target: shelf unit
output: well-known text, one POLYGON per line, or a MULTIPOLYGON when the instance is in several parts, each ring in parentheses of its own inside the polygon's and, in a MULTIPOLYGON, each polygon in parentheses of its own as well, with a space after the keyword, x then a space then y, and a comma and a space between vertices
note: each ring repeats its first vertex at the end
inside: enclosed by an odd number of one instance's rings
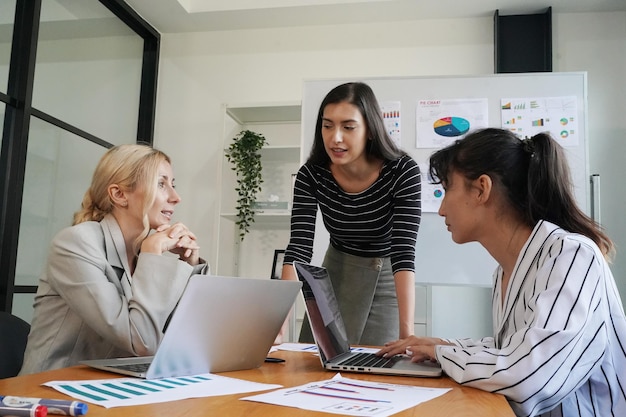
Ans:
MULTIPOLYGON (((221 174, 220 211, 218 233, 218 246, 216 270, 220 275, 267 279, 271 277, 275 250, 285 250, 289 237, 290 214, 293 178, 300 166, 301 132, 301 103, 265 104, 224 105, 223 155, 221 159, 221 174), (256 201, 274 201, 287 202, 287 210, 266 210, 257 212, 248 234, 240 242, 236 211, 237 194, 236 189, 236 175, 226 157, 226 152, 233 138, 240 132, 245 129, 263 134, 268 142, 261 152, 263 184, 256 201)), ((288 332, 285 336, 285 341, 295 341, 296 329, 296 316, 301 318, 304 307, 299 299, 292 315, 288 332)))
POLYGON ((300 129, 301 107, 300 103, 265 104, 224 105, 224 123, 223 146, 224 154, 222 158, 219 228, 219 245, 216 269, 219 274, 255 278, 269 278, 271 273, 274 250, 284 250, 288 242, 292 185, 292 177, 297 171, 300 165, 300 129), (261 150, 263 183, 261 192, 257 196, 257 201, 278 201, 287 203, 288 210, 267 210, 257 212, 249 232, 241 242, 237 226, 236 205, 237 198, 236 185, 236 175, 226 158, 225 154, 233 138, 241 131, 247 129, 263 134, 268 144, 261 150))

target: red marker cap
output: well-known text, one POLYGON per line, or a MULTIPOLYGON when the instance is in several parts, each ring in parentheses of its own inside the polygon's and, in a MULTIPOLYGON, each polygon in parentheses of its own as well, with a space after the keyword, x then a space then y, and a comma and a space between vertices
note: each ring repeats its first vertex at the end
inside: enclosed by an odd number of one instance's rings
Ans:
POLYGON ((36 407, 34 413, 33 412, 33 417, 47 417, 48 412, 48 408, 46 406, 40 405, 36 407))

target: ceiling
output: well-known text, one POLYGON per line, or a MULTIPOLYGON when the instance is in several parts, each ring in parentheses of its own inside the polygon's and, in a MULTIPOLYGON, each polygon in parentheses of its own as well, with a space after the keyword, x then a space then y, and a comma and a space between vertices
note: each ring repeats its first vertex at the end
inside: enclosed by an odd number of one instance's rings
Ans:
POLYGON ((603 12, 626 11, 626 0, 426 0, 125 0, 130 6, 161 33, 234 30, 280 27, 402 21, 408 20, 489 17, 498 9, 501 15, 536 13, 544 11, 551 5, 553 13, 603 12))

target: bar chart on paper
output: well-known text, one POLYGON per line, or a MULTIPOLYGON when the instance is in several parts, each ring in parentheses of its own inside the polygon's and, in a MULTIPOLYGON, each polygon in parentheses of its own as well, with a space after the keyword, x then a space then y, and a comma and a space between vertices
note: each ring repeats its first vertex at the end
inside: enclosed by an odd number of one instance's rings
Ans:
POLYGON ((243 400, 260 402, 336 414, 356 416, 374 416, 383 417, 392 415, 426 401, 430 400, 446 393, 450 389, 444 388, 434 388, 392 384, 343 378, 338 374, 330 380, 312 382, 301 386, 283 389, 243 398, 243 400))
POLYGON ((258 383, 220 376, 213 374, 204 374, 192 376, 148 380, 133 378, 124 378, 97 380, 75 381, 51 381, 44 384, 72 397, 107 408, 113 407, 148 404, 190 398, 241 393, 271 389, 280 387, 280 385, 258 383))

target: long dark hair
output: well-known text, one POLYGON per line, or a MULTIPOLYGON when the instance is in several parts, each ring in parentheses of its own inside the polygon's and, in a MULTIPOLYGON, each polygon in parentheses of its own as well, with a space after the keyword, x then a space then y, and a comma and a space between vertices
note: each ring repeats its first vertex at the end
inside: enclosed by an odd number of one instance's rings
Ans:
POLYGON ((596 222, 584 213, 576 204, 570 173, 562 147, 548 133, 541 133, 529 138, 522 140, 508 130, 489 128, 472 132, 462 139, 447 147, 437 151, 430 158, 430 176, 434 183, 441 183, 445 186, 453 172, 458 172, 471 181, 484 174, 489 175, 496 186, 500 186, 505 197, 511 206, 529 227, 534 227, 539 220, 546 220, 570 232, 582 234, 593 240, 607 257, 615 251, 613 243, 596 222))
POLYGON ((318 112, 314 137, 314 141, 308 161, 317 165, 328 166, 330 159, 324 147, 322 135, 322 120, 325 107, 330 104, 345 102, 357 106, 365 122, 369 138, 366 150, 368 158, 376 158, 384 160, 395 160, 405 154, 395 144, 391 139, 385 128, 380 107, 373 91, 367 84, 360 82, 350 82, 335 87, 326 95, 321 104, 318 112))

